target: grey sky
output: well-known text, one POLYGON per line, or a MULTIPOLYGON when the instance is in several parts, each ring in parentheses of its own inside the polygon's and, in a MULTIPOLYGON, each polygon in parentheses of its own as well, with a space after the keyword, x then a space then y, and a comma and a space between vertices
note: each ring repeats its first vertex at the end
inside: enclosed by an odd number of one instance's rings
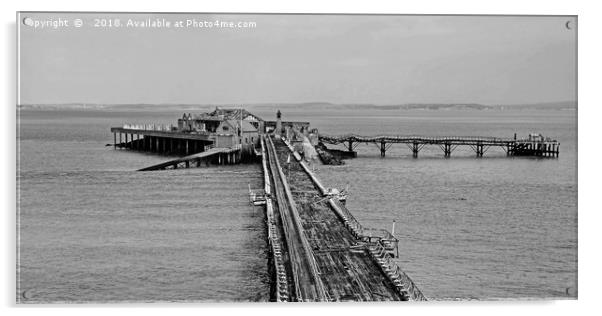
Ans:
POLYGON ((213 21, 250 21, 258 23, 255 29, 198 28, 170 29, 96 29, 90 26, 41 30, 19 23, 21 32, 21 103, 194 103, 198 104, 326 101, 336 103, 373 103, 377 104, 473 102, 487 104, 508 104, 576 100, 576 21, 574 17, 430 16, 226 15, 152 15, 62 14, 22 14, 33 19, 81 18, 90 25, 96 17, 142 20, 159 17, 172 21, 191 19, 213 21), (565 28, 568 20, 573 30, 565 28))

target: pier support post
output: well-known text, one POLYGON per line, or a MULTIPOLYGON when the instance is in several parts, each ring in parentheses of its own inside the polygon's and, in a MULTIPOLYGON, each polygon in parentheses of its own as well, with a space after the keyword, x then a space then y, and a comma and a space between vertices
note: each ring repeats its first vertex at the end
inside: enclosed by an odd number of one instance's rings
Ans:
POLYGON ((480 158, 481 157, 483 157, 484 149, 484 148, 483 144, 479 142, 478 144, 477 142, 476 149, 476 156, 480 158))
POLYGON ((412 145, 412 148, 413 158, 417 158, 418 156, 419 148, 419 144, 416 142, 415 141, 412 145))
POLYGON ((451 156, 451 144, 449 143, 445 143, 444 146, 444 155, 447 159, 448 158, 451 156))
POLYGON ((155 148, 155 152, 157 152, 157 154, 160 150, 159 147, 160 149, 159 144, 160 146, 159 141, 159 137, 155 137, 156 144, 155 148))
POLYGON ((123 133, 119 132, 119 140, 120 148, 122 148, 122 143, 123 145, 122 140, 122 134, 123 133))
POLYGON ((353 151, 353 141, 350 140, 348 143, 348 151, 351 152, 353 151))
POLYGON ((386 144, 383 140, 380 145, 380 153, 381 157, 385 157, 386 149, 386 144))
POLYGON ((114 149, 116 149, 117 148, 116 143, 116 133, 113 133, 114 139, 114 149))
POLYGON ((546 145, 544 142, 543 147, 543 156, 548 156, 548 152, 549 148, 547 143, 546 145))

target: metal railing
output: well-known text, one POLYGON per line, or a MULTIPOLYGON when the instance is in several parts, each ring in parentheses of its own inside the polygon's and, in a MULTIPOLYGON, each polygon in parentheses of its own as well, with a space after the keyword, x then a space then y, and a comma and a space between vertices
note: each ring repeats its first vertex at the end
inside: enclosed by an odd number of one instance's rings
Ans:
POLYGON ((383 271, 401 294, 411 300, 416 301, 426 301, 426 298, 407 275, 390 256, 384 246, 380 243, 375 243, 370 246, 369 251, 374 260, 377 262, 383 271))
POLYGON ((124 124, 123 127, 124 129, 137 130, 152 131, 156 131, 169 132, 177 130, 177 127, 172 124, 124 124))
POLYGON ((410 143, 414 142, 427 143, 458 143, 475 142, 503 144, 518 142, 555 142, 557 141, 549 138, 542 139, 541 141, 532 139, 521 139, 479 136, 432 136, 410 135, 384 135, 364 136, 355 134, 335 135, 319 135, 319 139, 328 143, 337 144, 351 141, 352 142, 405 142, 410 143))
POLYGON ((263 139, 261 137, 262 165, 264 172, 264 191, 266 203, 266 212, 268 231, 268 238, 272 253, 273 254, 276 284, 276 300, 280 302, 285 302, 289 300, 288 285, 288 280, 283 257, 282 242, 278 232, 277 223, 274 212, 271 195, 271 184, 268 173, 269 173, 265 154, 265 147, 263 139))

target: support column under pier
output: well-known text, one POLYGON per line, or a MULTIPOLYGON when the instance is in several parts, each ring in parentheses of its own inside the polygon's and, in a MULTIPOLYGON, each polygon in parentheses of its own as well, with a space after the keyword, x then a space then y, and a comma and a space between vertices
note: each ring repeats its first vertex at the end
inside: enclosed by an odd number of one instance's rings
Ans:
POLYGON ((476 148, 476 156, 480 158, 481 157, 483 157, 484 149, 484 148, 483 144, 479 143, 478 143, 475 148, 476 148))
POLYGON ((444 146, 444 155, 447 159, 448 158, 451 156, 451 144, 449 143, 445 143, 444 146))

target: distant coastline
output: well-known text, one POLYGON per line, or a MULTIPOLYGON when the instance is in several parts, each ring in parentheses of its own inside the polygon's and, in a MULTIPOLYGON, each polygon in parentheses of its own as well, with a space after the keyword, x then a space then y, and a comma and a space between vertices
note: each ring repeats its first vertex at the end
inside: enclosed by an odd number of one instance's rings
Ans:
MULTIPOLYGON (((244 104, 244 107, 250 110, 265 110, 293 108, 297 109, 318 110, 381 110, 385 111, 402 110, 496 110, 500 111, 509 110, 575 110, 577 107, 577 101, 562 101, 558 102, 553 102, 522 104, 486 105, 475 103, 409 103, 390 105, 362 104, 337 104, 325 102, 291 103, 264 103, 244 104)), ((146 111, 187 110, 195 111, 212 109, 216 107, 237 107, 241 104, 104 104, 82 103, 68 103, 66 104, 26 104, 18 105, 19 109, 28 110, 98 110, 131 111, 148 110, 146 111)))

